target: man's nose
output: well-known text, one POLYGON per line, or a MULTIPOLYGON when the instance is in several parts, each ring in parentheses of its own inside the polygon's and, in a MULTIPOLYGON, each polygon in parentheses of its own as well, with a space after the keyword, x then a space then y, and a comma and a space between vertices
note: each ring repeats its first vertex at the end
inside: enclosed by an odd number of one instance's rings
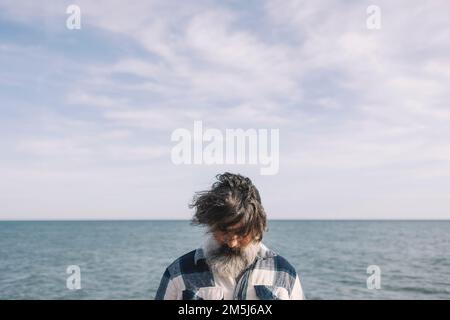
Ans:
POLYGON ((237 237, 235 236, 227 240, 227 243, 228 247, 232 248, 236 248, 237 247, 239 242, 238 241, 237 237))

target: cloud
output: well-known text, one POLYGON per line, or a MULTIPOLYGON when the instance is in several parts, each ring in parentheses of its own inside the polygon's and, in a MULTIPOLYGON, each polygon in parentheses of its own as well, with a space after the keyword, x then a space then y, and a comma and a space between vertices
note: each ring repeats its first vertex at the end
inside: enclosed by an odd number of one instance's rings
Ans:
MULTIPOLYGON (((67 172, 78 190, 89 176, 80 173, 90 167, 104 168, 100 179, 108 186, 108 174, 125 167, 116 177, 128 181, 128 174, 158 177, 158 183, 150 186, 186 195, 191 191, 188 182, 206 181, 211 168, 174 168, 167 159, 170 149, 170 133, 177 128, 191 128, 194 120, 202 120, 205 126, 219 128, 280 128, 281 165, 280 176, 260 179, 265 194, 276 194, 283 188, 285 201, 268 200, 268 208, 292 217, 302 216, 302 212, 313 212, 328 217, 335 207, 352 192, 363 202, 375 194, 378 200, 370 214, 391 216, 392 209, 407 205, 407 195, 415 199, 417 211, 426 207, 430 197, 421 195, 419 188, 413 188, 414 182, 430 179, 437 183, 430 190, 442 195, 447 185, 440 180, 450 172, 448 149, 449 143, 450 94, 446 86, 450 79, 449 4, 443 1, 421 3, 380 1, 382 30, 366 29, 367 4, 335 0, 328 1, 270 0, 259 3, 188 1, 136 1, 129 3, 118 1, 78 1, 82 14, 82 29, 78 34, 64 29, 65 6, 50 2, 3 1, 1 6, 5 23, 22 35, 37 28, 46 34, 47 42, 31 44, 19 37, 10 37, 0 48, 2 56, 9 58, 1 77, 11 90, 2 93, 2 110, 6 110, 1 143, 12 149, 4 149, 10 170, 17 173, 27 160, 40 159, 53 168, 76 168, 83 179, 75 179, 76 173, 67 172), (314 199, 335 199, 319 208, 307 199, 298 205, 298 189, 314 199), (396 188, 404 202, 395 203, 391 196, 396 188), (187 183, 180 187, 173 183, 178 175, 187 183), (344 183, 349 189, 337 188, 344 183), (31 90, 30 83, 39 84, 31 90), (303 182, 310 177, 307 188, 303 182)), ((358 216, 363 205, 345 205, 349 213, 340 212, 337 217, 358 216)), ((154 206, 155 210, 166 213, 183 210, 181 205, 167 208, 154 206)), ((440 203, 448 205, 448 199, 440 197, 440 203)), ((142 214, 144 206, 132 207, 142 214)), ((435 207, 440 216, 444 209, 435 207)), ((99 200, 96 207, 104 208, 99 200)))
POLYGON ((123 99, 117 100, 105 95, 97 95, 84 92, 80 91, 70 92, 67 97, 67 103, 72 104, 79 104, 92 106, 106 108, 118 108, 125 107, 127 103, 127 99, 123 99))
POLYGON ((73 141, 65 139, 32 139, 34 140, 22 141, 18 144, 17 149, 19 152, 23 152, 32 154, 40 156, 62 156, 66 157, 77 156, 84 156, 89 154, 91 151, 82 144, 78 144, 73 141))

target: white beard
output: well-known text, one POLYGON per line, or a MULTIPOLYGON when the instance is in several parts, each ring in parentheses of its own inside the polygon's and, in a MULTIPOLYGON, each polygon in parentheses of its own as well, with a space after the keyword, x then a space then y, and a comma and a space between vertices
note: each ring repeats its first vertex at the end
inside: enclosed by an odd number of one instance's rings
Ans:
POLYGON ((242 248, 236 254, 228 254, 224 247, 219 244, 212 234, 208 233, 203 248, 206 261, 213 272, 221 276, 226 277, 238 278, 245 268, 254 262, 260 248, 260 242, 253 242, 242 248))

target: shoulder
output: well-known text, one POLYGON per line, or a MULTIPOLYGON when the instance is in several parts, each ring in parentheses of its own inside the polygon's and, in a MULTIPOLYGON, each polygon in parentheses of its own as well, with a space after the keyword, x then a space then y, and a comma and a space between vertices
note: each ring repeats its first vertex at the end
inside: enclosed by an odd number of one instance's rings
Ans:
POLYGON ((256 266, 257 274, 254 279, 258 284, 260 283, 269 284, 276 287, 284 287, 288 291, 289 295, 297 291, 296 287, 297 281, 299 285, 299 277, 295 267, 285 258, 276 252, 266 248, 266 254, 258 262, 256 266))
POLYGON ((274 270, 278 272, 284 272, 288 274, 294 278, 297 277, 297 273, 295 268, 287 259, 282 256, 278 254, 277 254, 272 257, 274 265, 274 270))
POLYGON ((196 255, 198 248, 188 252, 176 259, 167 267, 167 271, 170 275, 171 278, 177 277, 177 276, 190 273, 199 272, 199 268, 201 268, 201 265, 196 263, 196 255))
POLYGON ((283 272, 288 274, 294 278, 298 275, 297 274, 295 267, 285 258, 274 251, 268 248, 262 244, 261 246, 260 255, 263 259, 266 264, 270 265, 270 269, 277 272, 283 272))

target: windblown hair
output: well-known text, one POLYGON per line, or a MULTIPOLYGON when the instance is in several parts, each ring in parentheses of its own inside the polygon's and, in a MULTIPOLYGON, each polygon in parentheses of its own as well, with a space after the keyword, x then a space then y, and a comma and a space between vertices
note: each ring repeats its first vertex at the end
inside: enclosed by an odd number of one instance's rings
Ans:
POLYGON ((211 231, 219 230, 226 231, 232 226, 242 222, 242 226, 237 230, 233 229, 233 233, 239 235, 244 236, 251 233, 255 240, 262 240, 264 231, 267 231, 266 220, 266 214, 261 202, 259 192, 250 179, 241 175, 227 172, 216 176, 217 181, 212 186, 211 190, 197 192, 194 196, 193 200, 189 207, 196 210, 191 222, 194 225, 204 225, 209 227, 211 231))

